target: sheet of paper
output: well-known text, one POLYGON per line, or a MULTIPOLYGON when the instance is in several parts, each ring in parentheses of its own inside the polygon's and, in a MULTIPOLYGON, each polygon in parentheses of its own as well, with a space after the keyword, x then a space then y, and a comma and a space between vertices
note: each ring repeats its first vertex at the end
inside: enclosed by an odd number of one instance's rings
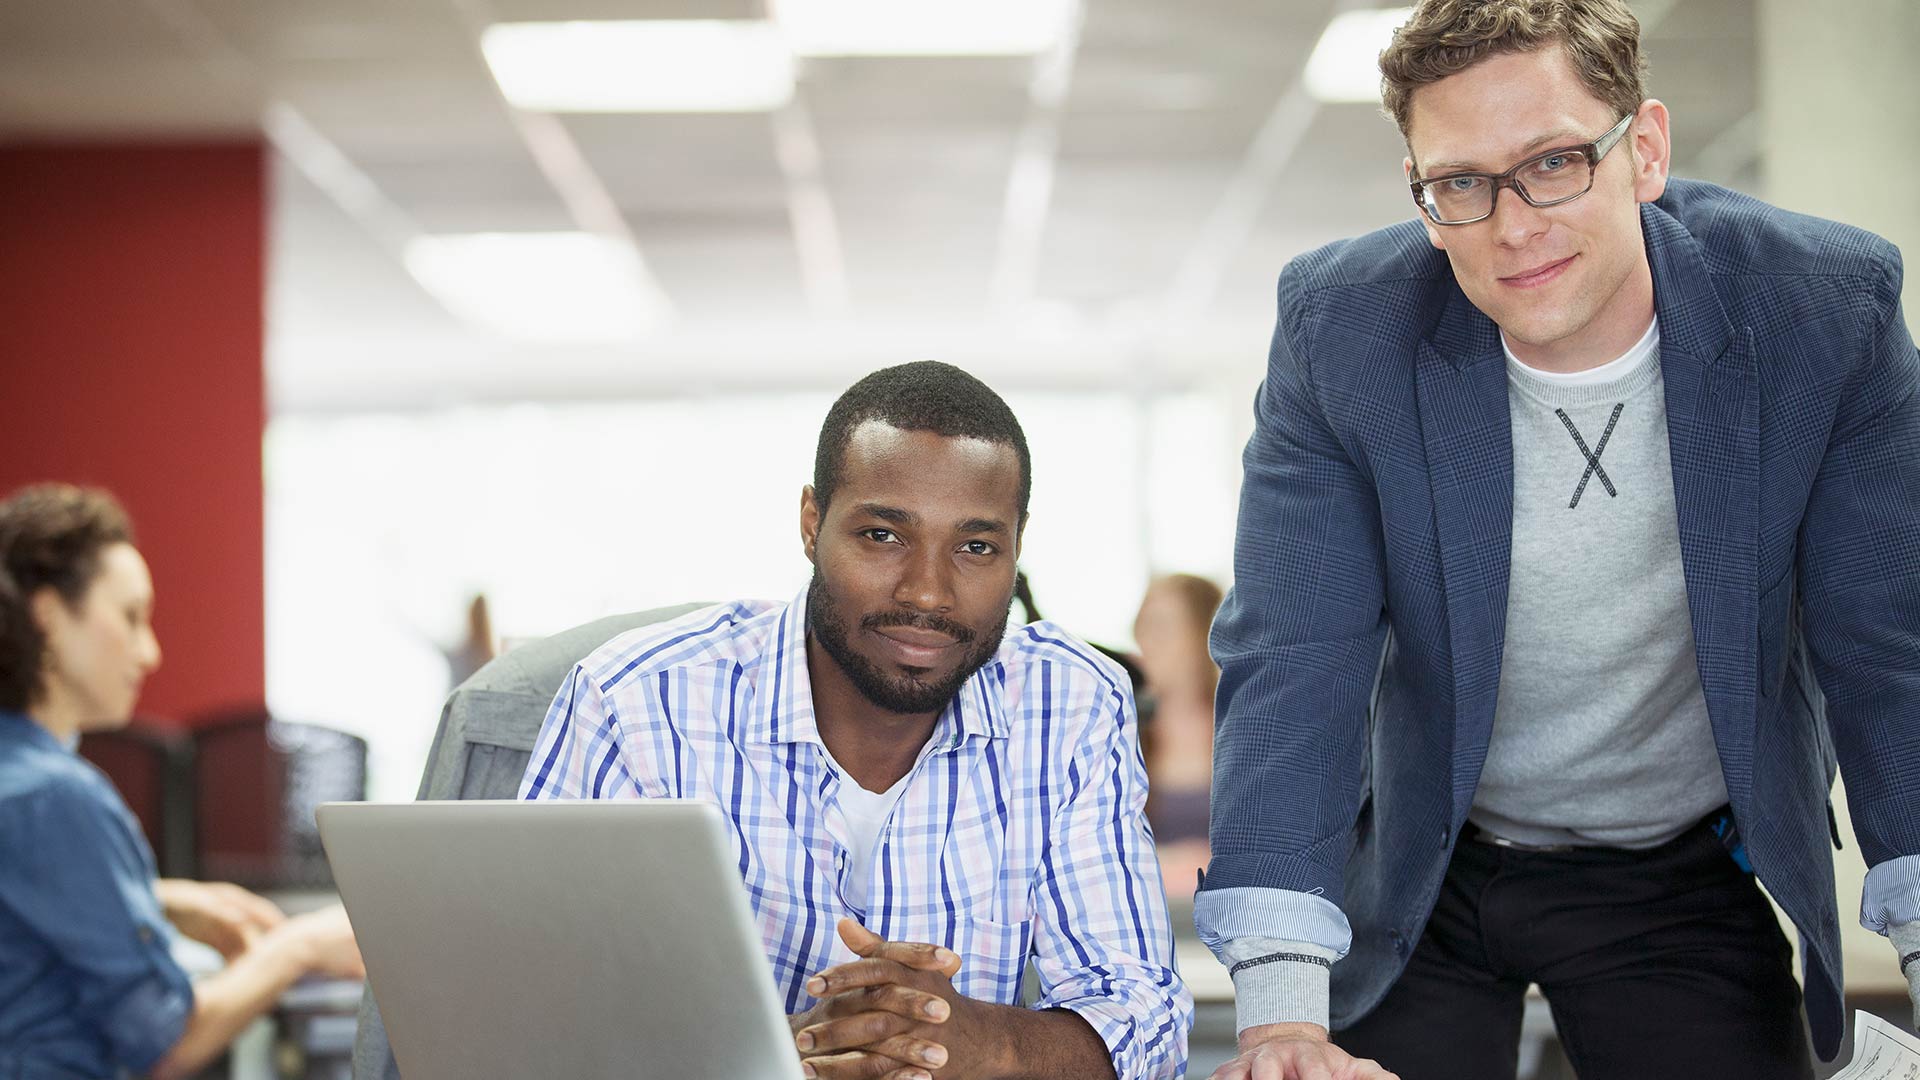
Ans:
POLYGON ((1877 1016, 1855 1011, 1853 1052, 1848 1066, 1833 1076, 1831 1080, 1920 1080, 1920 1039, 1877 1016))

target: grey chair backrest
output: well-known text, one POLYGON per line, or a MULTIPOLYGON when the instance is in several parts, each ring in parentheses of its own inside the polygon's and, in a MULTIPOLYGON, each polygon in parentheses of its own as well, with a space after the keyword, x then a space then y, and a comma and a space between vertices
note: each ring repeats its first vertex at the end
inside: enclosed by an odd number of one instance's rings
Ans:
MULTIPOLYGON (((605 642, 634 627, 669 620, 705 605, 687 604, 604 618, 541 640, 516 647, 481 668, 452 692, 444 706, 417 798, 424 800, 508 799, 515 798, 548 708, 575 665, 605 642)), ((370 988, 361 1001, 352 1070, 356 1080, 396 1080, 400 1077, 370 988)))

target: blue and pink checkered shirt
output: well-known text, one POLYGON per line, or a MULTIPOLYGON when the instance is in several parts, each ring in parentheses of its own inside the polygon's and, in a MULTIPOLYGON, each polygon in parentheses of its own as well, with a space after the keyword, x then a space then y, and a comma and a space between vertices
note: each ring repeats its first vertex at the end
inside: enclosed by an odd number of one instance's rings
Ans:
POLYGON ((868 889, 871 911, 848 905, 850 854, 835 808, 845 783, 818 735, 807 663, 804 592, 789 606, 752 600, 705 609, 617 637, 580 662, 550 708, 520 792, 528 799, 674 797, 710 800, 726 810, 735 827, 735 852, 787 1012, 807 1008, 806 978, 852 956, 833 931, 838 918, 851 913, 884 939, 943 943, 963 958, 954 988, 977 1000, 1013 1005, 1030 956, 1041 986, 1035 1008, 1073 1010, 1106 1041, 1120 1080, 1182 1076, 1193 1003, 1173 965, 1171 931, 1143 806, 1146 792, 1130 686, 1117 666, 1047 621, 1009 631, 997 654, 967 681, 939 719, 883 832, 868 889))

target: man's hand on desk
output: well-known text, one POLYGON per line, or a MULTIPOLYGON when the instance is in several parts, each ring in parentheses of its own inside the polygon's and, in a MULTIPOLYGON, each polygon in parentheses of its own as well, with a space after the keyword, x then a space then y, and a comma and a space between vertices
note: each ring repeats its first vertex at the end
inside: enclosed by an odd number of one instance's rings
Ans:
POLYGON ((983 1014, 986 1007, 959 994, 950 983, 961 963, 952 951, 928 944, 885 941, 850 919, 841 919, 838 930, 843 941, 862 959, 829 969, 808 982, 808 991, 821 1000, 810 1011, 789 1018, 808 1075, 828 1080, 929 1080, 935 1069, 943 1080, 981 1076, 985 1049, 998 1043, 983 1014))
POLYGON ((1395 1076, 1370 1059, 1355 1059, 1330 1042, 1328 1031, 1316 1024, 1274 1024, 1248 1028, 1239 1037, 1240 1055, 1215 1071, 1209 1080, 1398 1080, 1395 1076))
POLYGON ((155 894, 161 905, 164 917, 185 936, 213 947, 229 960, 239 956, 257 937, 288 921, 286 915, 269 900, 233 884, 195 881, 183 879, 160 879, 155 884, 155 894))

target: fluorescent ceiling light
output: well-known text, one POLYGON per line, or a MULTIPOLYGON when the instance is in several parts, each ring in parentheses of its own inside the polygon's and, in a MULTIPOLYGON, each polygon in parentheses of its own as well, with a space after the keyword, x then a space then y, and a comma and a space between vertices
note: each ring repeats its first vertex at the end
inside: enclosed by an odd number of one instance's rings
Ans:
POLYGON ((1306 88, 1315 99, 1327 103, 1380 102, 1379 54, 1390 44, 1394 30, 1408 21, 1412 14, 1412 7, 1344 12, 1331 20, 1307 62, 1304 74, 1306 88))
POLYGON ((473 324, 519 340, 558 343, 585 343, 635 340, 666 317, 666 303, 630 244, 589 233, 487 233, 419 237, 406 244, 404 264, 417 281, 457 316, 473 324))
POLYGON ((798 55, 812 57, 859 56, 1021 56, 1047 53, 1066 37, 1079 0, 769 0, 770 12, 798 55))
POLYGON ((794 89, 794 59, 778 28, 762 20, 641 20, 606 22, 503 23, 488 27, 482 35, 482 51, 507 100, 522 109, 551 112, 746 112, 775 110, 790 102, 794 89))

